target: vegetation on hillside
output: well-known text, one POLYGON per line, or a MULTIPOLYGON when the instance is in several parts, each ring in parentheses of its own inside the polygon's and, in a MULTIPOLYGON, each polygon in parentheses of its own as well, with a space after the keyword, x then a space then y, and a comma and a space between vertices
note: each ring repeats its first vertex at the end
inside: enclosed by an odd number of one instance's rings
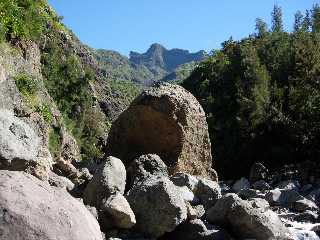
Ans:
MULTIPOLYGON (((14 46, 23 47, 25 43, 32 41, 37 43, 41 50, 42 73, 45 86, 50 95, 54 100, 62 115, 58 129, 55 125, 49 135, 49 146, 53 156, 58 157, 58 144, 57 137, 64 124, 76 139, 81 151, 83 160, 93 161, 99 159, 102 155, 101 147, 99 143, 105 134, 104 130, 107 129, 108 122, 103 114, 95 109, 96 101, 91 90, 90 84, 95 81, 94 70, 90 65, 83 62, 80 59, 75 53, 73 43, 78 43, 76 39, 70 31, 66 29, 60 21, 62 18, 56 15, 45 0, 2 0, 0 4, 0 41, 6 41, 14 46)), ((37 82, 29 76, 22 74, 15 77, 16 84, 24 99, 28 106, 35 111, 41 114, 45 121, 51 125, 52 116, 49 106, 38 102, 37 97, 37 82)))
POLYGON ((282 12, 280 7, 275 6, 272 15, 272 25, 270 31, 260 18, 256 22, 256 33, 239 41, 229 40, 223 43, 221 50, 213 51, 211 55, 207 60, 200 64, 188 79, 182 85, 196 96, 206 111, 213 148, 212 150, 216 166, 221 176, 231 178, 248 171, 254 160, 263 162, 271 167, 275 167, 286 163, 320 159, 320 15, 320 5, 314 5, 312 9, 304 14, 298 12, 295 16, 294 31, 290 33, 284 31, 282 21, 282 12))

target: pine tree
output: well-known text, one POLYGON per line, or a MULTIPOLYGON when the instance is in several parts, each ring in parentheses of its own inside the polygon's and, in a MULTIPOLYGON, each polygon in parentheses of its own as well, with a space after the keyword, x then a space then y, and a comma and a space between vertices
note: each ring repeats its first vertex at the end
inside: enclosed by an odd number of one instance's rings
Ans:
POLYGON ((294 32, 298 32, 302 30, 303 30, 304 18, 303 13, 302 15, 301 11, 298 11, 295 15, 294 28, 294 32))
POLYGON ((261 38, 265 37, 268 31, 267 29, 267 25, 261 18, 257 18, 256 21, 256 27, 257 35, 260 39, 261 38))
POLYGON ((320 31, 320 8, 319 4, 315 4, 313 7, 312 12, 312 29, 313 33, 319 33, 320 31))
POLYGON ((272 13, 272 31, 275 32, 282 32, 283 30, 282 13, 282 8, 277 5, 275 5, 273 10, 272 13))

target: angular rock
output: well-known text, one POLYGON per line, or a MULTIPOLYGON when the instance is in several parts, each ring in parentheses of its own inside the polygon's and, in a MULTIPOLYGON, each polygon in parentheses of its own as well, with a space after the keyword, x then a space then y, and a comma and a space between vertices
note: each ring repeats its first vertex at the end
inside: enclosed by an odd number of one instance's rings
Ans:
POLYGON ((300 212, 304 212, 308 210, 314 211, 318 211, 318 208, 316 204, 310 200, 309 200, 305 198, 300 200, 299 200, 295 202, 294 202, 292 207, 295 211, 300 212))
POLYGON ((283 224, 275 212, 258 207, 253 207, 250 202, 242 200, 235 194, 227 194, 219 199, 215 205, 206 213, 207 218, 211 223, 220 225, 230 229, 234 233, 235 237, 242 239, 255 239, 259 240, 272 239, 290 239, 290 234, 287 228, 283 224))
POLYGON ((54 186, 60 188, 66 189, 67 191, 71 191, 73 190, 75 186, 73 182, 67 178, 62 176, 60 176, 54 173, 55 172, 50 172, 48 181, 51 186, 54 186))
POLYGON ((232 187, 232 190, 236 193, 237 193, 241 190, 244 189, 248 189, 250 188, 250 184, 248 180, 246 178, 242 178, 238 180, 237 180, 232 187))
POLYGON ((135 159, 130 165, 127 171, 128 179, 128 184, 130 188, 133 184, 134 186, 135 181, 140 181, 145 179, 151 176, 167 177, 168 175, 168 170, 166 165, 165 164, 158 155, 154 154, 146 154, 148 155, 143 155, 135 159))
POLYGON ((25 170, 29 164, 36 164, 37 158, 38 153, 40 149, 40 140, 32 128, 26 123, 18 118, 14 116, 13 112, 6 110, 2 109, 0 112, 0 169, 16 170, 21 171, 25 170))
POLYGON ((267 178, 268 174, 268 169, 261 163, 257 162, 253 164, 250 170, 250 175, 249 179, 251 183, 254 183, 261 180, 265 180, 267 178))
POLYGON ((240 190, 237 194, 241 199, 246 200, 253 198, 256 198, 260 196, 261 195, 259 190, 251 189, 243 189, 241 190, 240 190))
POLYGON ((186 173, 179 172, 170 177, 170 180, 177 186, 184 187, 182 186, 187 186, 190 190, 194 192, 199 181, 197 178, 191 175, 186 173))
POLYGON ((298 181, 286 180, 287 181, 283 181, 279 183, 276 187, 280 189, 288 190, 292 190, 299 191, 300 187, 301 187, 298 181))
POLYGON ((171 240, 227 240, 231 239, 230 235, 224 230, 216 226, 209 224, 205 224, 202 220, 198 219, 193 219, 195 220, 188 221, 184 223, 179 226, 170 234, 167 234, 170 236, 166 236, 166 239, 171 240))
POLYGON ((249 202, 252 206, 252 207, 256 208, 260 208, 264 210, 266 210, 270 208, 270 206, 268 202, 264 199, 260 198, 253 198, 249 200, 249 202))
POLYGON ((99 218, 100 222, 102 222, 105 229, 111 228, 112 227, 124 229, 129 229, 133 227, 136 223, 135 215, 134 214, 129 204, 124 196, 120 194, 115 194, 117 195, 113 195, 106 200, 103 201, 101 209, 102 213, 99 218))
POLYGON ((280 205, 284 207, 289 207, 295 211, 300 212, 302 212, 306 210, 318 210, 318 208, 316 204, 312 201, 307 199, 300 195, 297 191, 293 190, 286 190, 277 189, 269 191, 266 195, 265 198, 271 205, 280 205))
POLYGON ((191 204, 187 202, 187 204, 188 218, 190 220, 194 219, 198 219, 202 218, 205 214, 205 210, 203 206, 204 205, 191 206, 191 204))
POLYGON ((185 202, 189 202, 193 204, 197 204, 199 201, 200 200, 196 198, 194 194, 188 187, 184 186, 185 187, 180 187, 176 186, 177 191, 182 198, 185 202))
POLYGON ((184 172, 192 175, 208 177, 216 181, 217 177, 216 172, 211 169, 212 160, 211 153, 211 147, 205 113, 201 106, 194 96, 178 85, 162 84, 149 89, 145 91, 133 101, 127 110, 122 113, 112 126, 109 135, 107 143, 107 155, 112 155, 124 160, 125 164, 128 165, 137 157, 142 155, 151 153, 159 155, 168 167, 170 175, 179 172, 184 172))
POLYGON ((25 173, 21 172, 0 171, 0 239, 11 240, 40 240, 102 240, 100 229, 97 221, 86 208, 83 204, 73 198, 63 189, 55 188, 46 183, 41 181, 34 177, 25 173))
POLYGON ((271 187, 268 183, 263 180, 258 180, 260 181, 255 182, 252 187, 255 189, 262 191, 270 190, 271 188, 271 187))
POLYGON ((217 182, 208 180, 206 179, 200 179, 196 187, 196 189, 195 196, 200 199, 201 204, 206 208, 204 209, 208 209, 216 203, 217 199, 221 198, 221 190, 219 185, 217 182))
POLYGON ((102 163, 98 168, 92 179, 87 186, 84 192, 83 197, 84 203, 88 205, 94 206, 98 209, 100 209, 101 204, 104 199, 108 199, 112 195, 118 193, 123 194, 125 189, 126 179, 126 170, 123 164, 120 159, 113 157, 108 157, 105 162, 102 163))
POLYGON ((311 200, 317 204, 319 207, 320 205, 320 188, 318 189, 316 189, 310 192, 306 197, 307 199, 311 200))
POLYGON ((138 183, 128 192, 126 197, 136 217, 137 222, 135 228, 137 231, 156 238, 161 236, 167 232, 171 232, 181 223, 187 219, 187 210, 185 202, 178 193, 174 184, 166 177, 158 178, 154 177, 146 180, 146 181, 138 183))

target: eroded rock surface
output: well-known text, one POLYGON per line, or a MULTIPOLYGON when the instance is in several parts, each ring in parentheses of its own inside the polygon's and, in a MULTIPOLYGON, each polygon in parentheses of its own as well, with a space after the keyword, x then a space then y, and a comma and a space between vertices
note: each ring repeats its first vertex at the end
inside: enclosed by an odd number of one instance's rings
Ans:
POLYGON ((92 215, 81 202, 71 197, 64 189, 54 188, 47 184, 28 174, 21 172, 9 171, 1 170, 0 175, 0 239, 11 240, 57 240, 102 240, 99 224, 92 215))
POLYGON ((122 113, 114 123, 109 134, 107 150, 107 154, 121 158, 127 166, 135 158, 144 154, 158 154, 168 167, 170 175, 179 172, 183 172, 198 176, 208 177, 214 180, 217 179, 217 174, 211 168, 212 161, 211 152, 211 146, 208 131, 208 127, 204 111, 194 96, 179 86, 168 84, 163 84, 152 88, 144 92, 134 100, 127 110, 122 113))

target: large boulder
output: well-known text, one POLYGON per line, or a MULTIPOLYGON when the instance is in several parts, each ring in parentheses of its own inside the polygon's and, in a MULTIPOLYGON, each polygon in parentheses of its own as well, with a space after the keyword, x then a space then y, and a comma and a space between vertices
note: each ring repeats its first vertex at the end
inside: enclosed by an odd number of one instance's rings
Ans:
POLYGON ((43 182, 32 176, 22 172, 8 171, 2 170, 0 174, 0 239, 13 240, 57 240, 102 240, 100 229, 97 221, 81 202, 73 198, 63 189, 55 188, 44 182, 43 182))
POLYGON ((135 216, 129 204, 124 196, 118 193, 118 194, 113 195, 106 200, 104 200, 101 209, 101 213, 99 217, 100 222, 102 225, 104 229, 106 229, 114 227, 124 229, 129 229, 135 225, 136 221, 135 216))
POLYGON ((167 236, 166 235, 166 239, 173 240, 227 240, 232 239, 227 232, 220 228, 216 226, 209 224, 205 224, 202 220, 198 219, 194 219, 194 220, 189 221, 182 224, 176 228, 174 232, 173 232, 167 236))
POLYGON ((250 172, 249 179, 251 183, 254 183, 261 180, 266 180, 266 179, 268 176, 268 170, 262 163, 256 162, 251 166, 250 172))
POLYGON ((261 206, 254 201, 253 202, 242 200, 235 194, 227 194, 217 201, 217 202, 206 214, 207 218, 211 223, 221 225, 231 230, 238 239, 255 239, 259 240, 274 239, 290 239, 290 234, 288 229, 283 224, 277 214, 270 210, 267 210, 265 204, 261 206))
POLYGON ((98 167, 92 179, 88 184, 85 190, 83 195, 83 199, 85 204, 97 207, 99 210, 102 203, 102 201, 108 199, 112 195, 117 193, 124 194, 126 181, 126 171, 125 167, 120 159, 110 156, 98 167))
POLYGON ((152 176, 157 176, 161 177, 163 176, 167 177, 168 175, 168 170, 166 165, 165 164, 158 155, 154 154, 146 154, 148 155, 143 155, 135 159, 130 165, 127 170, 128 182, 128 186, 130 187, 137 181, 142 181, 142 180, 152 176))
POLYGON ((156 177, 152 177, 144 181, 137 183, 127 194, 127 199, 136 217, 137 222, 135 228, 139 232, 144 233, 149 236, 157 238, 168 232, 172 231, 181 223, 187 219, 187 209, 186 204, 174 185, 168 178, 164 177, 160 178, 156 177))
POLYGON ((0 110, 0 169, 21 170, 25 170, 29 164, 33 165, 36 164, 37 158, 38 153, 40 149, 40 140, 32 128, 26 123, 18 118, 14 116, 13 112, 6 110, 0 110))
POLYGON ((197 186, 199 181, 197 178, 189 174, 184 173, 180 172, 177 173, 170 177, 170 180, 177 186, 183 187, 186 186, 192 191, 195 192, 197 186))
POLYGON ((206 179, 200 179, 196 187, 195 196, 200 199, 201 204, 203 205, 205 209, 208 209, 214 205, 219 198, 221 198, 221 190, 219 185, 217 182, 206 179))
POLYGON ((178 85, 162 84, 149 89, 145 91, 133 101, 127 110, 122 113, 112 126, 109 135, 107 143, 107 154, 118 157, 124 161, 127 165, 137 157, 142 155, 151 153, 159 155, 164 161, 169 169, 169 173, 184 172, 194 175, 206 177, 217 178, 217 174, 211 168, 212 161, 211 152, 211 146, 208 131, 208 127, 204 111, 194 96, 178 85))

